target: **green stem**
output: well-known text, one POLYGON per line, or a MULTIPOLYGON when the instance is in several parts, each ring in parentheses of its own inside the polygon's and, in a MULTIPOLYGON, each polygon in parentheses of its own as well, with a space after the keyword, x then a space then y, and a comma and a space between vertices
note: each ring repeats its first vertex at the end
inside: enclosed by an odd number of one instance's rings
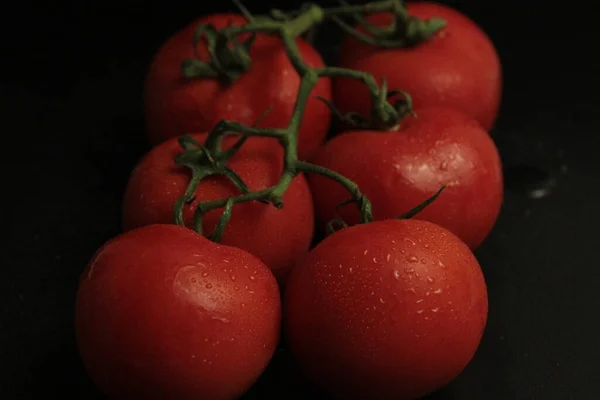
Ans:
POLYGON ((320 166, 304 162, 299 162, 297 165, 298 172, 312 173, 324 176, 339 183, 351 194, 360 211, 360 219, 361 223, 367 223, 373 221, 371 202, 368 199, 360 190, 357 184, 340 174, 336 172, 320 166))
MULTIPOLYGON (((374 77, 368 73, 335 67, 311 68, 304 60, 296 42, 298 37, 326 19, 338 19, 342 16, 352 16, 359 22, 367 22, 359 14, 377 12, 394 12, 397 18, 389 28, 378 30, 370 26, 369 32, 379 37, 373 41, 381 43, 388 39, 384 36, 396 32, 398 21, 405 22, 409 20, 400 0, 386 0, 352 6, 341 0, 342 6, 324 9, 314 4, 305 5, 301 11, 288 14, 274 10, 270 16, 252 16, 244 7, 239 5, 250 22, 242 26, 229 26, 219 32, 209 25, 198 28, 197 36, 204 35, 211 45, 210 51, 215 59, 208 62, 188 59, 184 69, 189 77, 225 77, 230 82, 250 67, 249 50, 255 36, 241 44, 236 41, 240 34, 278 34, 291 64, 301 78, 297 96, 288 125, 284 128, 258 128, 259 121, 253 126, 246 126, 233 121, 220 121, 209 134, 204 147, 189 138, 180 142, 185 154, 179 157, 179 165, 184 165, 192 169, 192 178, 185 193, 175 204, 175 222, 183 225, 183 206, 192 201, 200 181, 210 175, 224 175, 242 192, 238 195, 222 199, 198 203, 195 211, 193 225, 195 230, 203 234, 203 216, 213 210, 225 208, 214 231, 210 236, 210 240, 219 241, 223 235, 235 204, 257 201, 283 208, 283 196, 298 173, 314 173, 336 181, 350 193, 351 199, 359 208, 361 223, 373 222, 371 203, 360 190, 357 184, 340 174, 320 166, 297 160, 298 134, 311 93, 321 77, 357 79, 367 87, 372 100, 371 121, 382 130, 393 126, 400 119, 399 111, 387 101, 389 95, 385 81, 380 87, 374 77), (283 169, 276 184, 264 190, 251 191, 242 179, 226 163, 246 142, 249 137, 264 137, 277 139, 283 148, 283 169), (221 148, 223 139, 226 134, 235 134, 241 137, 232 148, 225 150, 221 148)), ((422 26, 404 24, 406 29, 422 26)))

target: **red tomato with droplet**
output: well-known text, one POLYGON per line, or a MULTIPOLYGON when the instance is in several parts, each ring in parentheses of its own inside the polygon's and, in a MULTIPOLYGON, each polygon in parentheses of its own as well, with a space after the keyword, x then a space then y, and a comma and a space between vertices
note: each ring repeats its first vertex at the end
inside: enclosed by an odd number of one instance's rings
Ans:
POLYGON ((268 364, 276 348, 280 332, 281 307, 277 282, 265 264, 244 250, 216 244, 187 228, 173 225, 153 225, 127 232, 109 241, 97 251, 82 275, 77 296, 75 321, 77 341, 82 359, 91 378, 106 394, 115 399, 231 399, 239 397, 253 384, 268 364))
MULTIPOLYGON (((372 202, 374 219, 381 220, 395 218, 408 211, 430 197, 444 185, 448 185, 438 198, 414 218, 435 222, 453 232, 474 249, 480 245, 494 226, 503 202, 503 179, 501 161, 496 146, 488 134, 477 122, 466 115, 451 109, 428 108, 417 111, 417 118, 408 117, 402 121, 398 130, 392 132, 362 131, 346 132, 335 137, 322 147, 314 160, 315 163, 340 173, 358 184, 359 188, 372 202)), ((309 177, 317 216, 321 228, 338 214, 349 224, 359 223, 358 212, 355 204, 348 204, 336 210, 337 205, 350 197, 342 186, 320 176, 314 175, 309 177)))
MULTIPOLYGON (((233 206, 231 218, 225 229, 221 243, 241 248, 258 257, 269 266, 282 285, 297 260, 305 256, 310 247, 314 231, 314 215, 312 197, 306 178, 299 174, 293 180, 283 197, 284 209, 277 209, 273 205, 256 202, 239 203, 233 206)), ((153 148, 139 162, 131 174, 124 197, 123 212, 123 229, 128 230, 141 226, 160 223, 174 223, 173 205, 184 193, 191 178, 191 171, 186 167, 176 165, 174 159, 182 150, 177 140, 173 138, 153 148)), ((253 192, 266 189, 276 184, 283 169, 283 157, 278 143, 270 139, 261 139, 245 143, 235 156, 228 161, 228 165, 247 185, 253 192)), ((203 180, 197 188, 195 200, 184 208, 184 221, 188 227, 193 227, 193 215, 198 202, 223 199, 242 193, 224 176, 212 176, 203 180)), ((214 230, 224 209, 218 209, 207 213, 203 220, 203 231, 208 234, 214 230)), ((238 138, 226 137, 223 143, 224 148, 230 147, 238 138)), ((203 143, 207 134, 194 134, 194 138, 203 143)))
POLYGON ((286 290, 284 306, 286 331, 290 348, 309 377, 337 399, 415 399, 441 388, 458 376, 472 358, 478 347, 486 324, 488 308, 486 284, 477 260, 466 245, 452 233, 430 222, 415 220, 388 220, 359 225, 338 231, 321 242, 292 273, 286 290))
MULTIPOLYGON (((185 79, 180 70, 183 59, 193 58, 193 38, 196 28, 202 24, 213 24, 218 30, 230 25, 242 25, 247 22, 244 17, 234 14, 217 14, 201 18, 175 34, 164 43, 155 56, 145 82, 145 113, 148 135, 151 142, 156 144, 169 138, 195 132, 209 131, 219 120, 226 119, 249 125, 255 124, 268 108, 273 107, 258 127, 283 128, 288 126, 300 84, 300 78, 290 62, 280 39, 274 35, 258 34, 250 52, 252 63, 251 68, 240 76, 234 83, 227 85, 215 79, 185 79)), ((323 141, 329 128, 331 114, 328 107, 315 96, 331 99, 331 80, 323 77, 316 85, 307 104, 299 132, 299 158, 309 158, 323 141)), ((303 60, 311 67, 324 67, 323 59, 308 42, 297 38, 297 44, 303 60)), ((208 59, 206 43, 202 40, 196 49, 204 61, 208 59)))
MULTIPOLYGON (((466 113, 477 120, 488 130, 492 128, 498 114, 501 99, 502 85, 501 64, 494 45, 482 30, 469 18, 457 11, 444 5, 430 2, 413 2, 406 5, 410 15, 423 19, 436 17, 444 19, 448 24, 430 39, 410 48, 384 49, 362 43, 351 37, 347 37, 340 50, 339 66, 369 72, 380 82, 385 78, 390 89, 404 90, 411 94, 416 108, 435 106, 453 107, 466 113)), ((370 104, 370 97, 364 85, 359 82, 348 79, 335 79, 334 84, 334 103, 343 112, 355 111, 369 116, 370 104)), ((368 16, 367 20, 377 26, 387 26, 392 20, 392 15, 379 13, 368 16)))

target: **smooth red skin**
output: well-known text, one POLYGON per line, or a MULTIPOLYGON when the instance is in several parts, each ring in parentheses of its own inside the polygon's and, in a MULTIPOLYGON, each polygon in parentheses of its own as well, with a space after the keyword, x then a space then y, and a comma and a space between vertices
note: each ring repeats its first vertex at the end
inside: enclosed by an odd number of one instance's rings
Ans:
MULTIPOLYGON (((284 285, 289 273, 299 259, 308 253, 314 232, 314 212, 312 198, 308 183, 304 175, 298 175, 292 182, 284 195, 284 207, 280 210, 271 205, 255 202, 242 203, 234 205, 231 218, 225 230, 221 243, 243 249, 258 257, 270 267, 280 283, 284 285)), ((191 176, 189 169, 175 165, 174 159, 181 151, 178 141, 174 138, 155 147, 141 159, 130 176, 123 202, 123 229, 128 230, 141 226, 159 223, 174 223, 173 208, 176 201, 184 194, 191 176)), ((267 189, 277 183, 283 167, 282 153, 276 142, 270 139, 262 139, 246 143, 238 153, 228 162, 228 166, 240 176, 252 191, 267 189)), ((196 199, 184 208, 184 219, 188 227, 193 227, 193 215, 198 202, 222 199, 241 193, 226 177, 208 177, 201 182, 196 191, 196 199)), ((203 221, 203 230, 207 233, 212 233, 224 209, 218 209, 206 214, 203 221)), ((237 138, 229 137, 224 142, 225 148, 235 142, 237 138)), ((195 134, 194 137, 202 143, 206 134, 195 134)))
MULTIPOLYGON (((374 219, 382 220, 398 217, 429 198, 443 185, 448 186, 437 199, 414 218, 434 222, 450 230, 474 249, 480 245, 494 226, 503 202, 503 181, 501 161, 494 142, 478 123, 460 112, 449 109, 426 108, 417 111, 418 118, 409 117, 403 120, 400 130, 395 132, 360 131, 344 133, 335 137, 322 147, 313 162, 340 173, 355 182, 372 203, 374 219)), ((335 184, 320 175, 309 176, 318 221, 320 229, 336 216, 336 206, 348 198, 348 193, 340 184, 335 184)), ((353 203, 339 209, 339 213, 350 225, 359 222, 357 208, 353 203)))
MULTIPOLYGON (((300 78, 290 62, 281 41, 277 37, 258 35, 250 53, 253 62, 251 68, 231 85, 225 85, 214 79, 203 79, 187 80, 181 75, 180 65, 183 60, 194 56, 192 42, 197 25, 210 23, 219 29, 227 26, 230 22, 234 25, 243 25, 246 21, 242 16, 234 14, 218 14, 201 18, 175 34, 162 45, 151 64, 145 85, 145 107, 146 123, 149 139, 154 144, 187 133, 208 131, 221 119, 233 120, 246 125, 254 125, 268 108, 272 108, 259 127, 284 128, 288 125, 299 88, 300 78)), ((300 126, 298 151, 300 159, 309 158, 324 140, 330 124, 331 114, 327 106, 315 96, 332 99, 330 78, 322 78, 312 91, 300 126)), ((304 61, 311 67, 323 67, 324 63, 317 51, 306 41, 298 39, 297 44, 304 61)), ((203 59, 207 59, 206 47, 203 43, 198 46, 198 51, 203 59)))
POLYGON ((468 247, 454 235, 435 224, 416 220, 388 220, 350 227, 335 233, 319 244, 293 272, 286 291, 284 306, 286 332, 291 349, 308 376, 337 399, 414 399, 443 387, 456 377, 471 360, 479 344, 486 324, 488 308, 486 284, 478 263, 468 247))
MULTIPOLYGON (((476 119, 488 130, 492 128, 497 117, 501 100, 502 84, 501 64, 493 44, 483 31, 471 20, 457 11, 446 6, 428 2, 407 3, 409 14, 424 19, 439 17, 447 20, 447 26, 441 30, 432 38, 412 48, 384 49, 364 44, 351 37, 347 37, 341 48, 339 66, 369 72, 380 82, 385 76, 389 88, 407 91, 412 97, 416 108, 431 106, 453 107, 470 115, 476 119)), ((348 79, 335 79, 334 84, 334 100, 337 107, 343 112, 355 111, 369 116, 370 104, 370 96, 362 83, 348 79)), ((377 26, 387 26, 391 20, 390 14, 373 14, 366 19, 377 26)))
POLYGON ((77 340, 81 356, 91 378, 109 397, 117 399, 193 399, 220 400, 237 398, 253 384, 268 364, 276 348, 280 331, 281 307, 277 283, 270 271, 259 259, 240 249, 215 244, 186 228, 173 225, 152 225, 125 233, 106 243, 94 256, 82 275, 77 296, 75 321, 77 340))

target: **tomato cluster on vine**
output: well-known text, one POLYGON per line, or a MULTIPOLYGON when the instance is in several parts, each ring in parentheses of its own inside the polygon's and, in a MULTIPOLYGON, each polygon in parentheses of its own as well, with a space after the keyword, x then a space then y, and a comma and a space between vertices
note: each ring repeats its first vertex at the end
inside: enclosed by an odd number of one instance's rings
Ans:
POLYGON ((92 258, 81 277, 76 304, 76 334, 81 357, 91 378, 105 394, 118 399, 236 399, 256 383, 282 342, 310 381, 336 399, 416 399, 443 387, 456 378, 476 354, 489 315, 485 278, 473 251, 484 242, 494 226, 503 202, 502 162, 489 132, 497 117, 501 94, 501 66, 492 42, 474 22, 454 9, 436 3, 387 0, 326 9, 312 4, 290 13, 274 10, 267 16, 253 16, 241 5, 241 14, 218 14, 202 17, 173 35, 161 46, 150 66, 143 96, 150 149, 131 173, 123 202, 123 233, 105 243, 92 258), (326 20, 337 24, 346 34, 336 66, 328 66, 302 34, 326 20))

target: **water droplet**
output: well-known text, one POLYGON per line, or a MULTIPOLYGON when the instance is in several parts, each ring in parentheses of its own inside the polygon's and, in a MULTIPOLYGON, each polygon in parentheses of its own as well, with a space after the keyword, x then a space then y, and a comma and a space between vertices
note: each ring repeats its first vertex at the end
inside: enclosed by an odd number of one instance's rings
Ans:
POLYGON ((426 296, 429 296, 430 294, 430 292, 426 292, 426 296))
POLYGON ((440 260, 439 259, 438 264, 442 269, 445 269, 446 267, 444 263, 440 260))
POLYGON ((408 256, 406 260, 410 263, 415 263, 419 262, 419 258, 413 255, 409 256, 408 256))
POLYGON ((225 263, 229 263, 229 260, 224 259, 223 262, 225 263))
POLYGON ((207 342, 210 340, 208 338, 204 338, 204 341, 207 342))
POLYGON ((425 300, 421 299, 420 299, 415 301, 417 302, 415 303, 419 304, 423 302, 425 300))
POLYGON ((209 275, 209 273, 207 272, 203 272, 202 275, 202 277, 208 277, 209 275))
POLYGON ((427 243, 425 243, 424 246, 425 248, 429 248, 429 244, 427 243))
POLYGON ((424 265, 426 264, 426 260, 423 258, 420 260, 421 264, 425 264, 424 265))
POLYGON ((428 276, 427 279, 429 283, 431 283, 435 282, 435 278, 431 277, 428 276))
POLYGON ((256 279, 254 275, 251 275, 250 278, 251 281, 254 281, 256 279))
POLYGON ((408 274, 413 274, 415 272, 414 268, 405 268, 404 271, 408 274))
POLYGON ((386 304, 385 303, 384 299, 380 297, 380 299, 379 299, 382 304, 386 304))
POLYGON ((368 250, 365 250, 364 253, 364 255, 367 255, 368 254, 368 250))
POLYGON ((342 264, 339 264, 339 268, 342 269, 342 264))
POLYGON ((231 280, 235 282, 236 281, 236 277, 233 275, 230 276, 231 280))
POLYGON ((405 292, 410 292, 414 294, 416 294, 417 293, 415 288, 411 288, 413 287, 404 289, 405 292))
POLYGON ((413 246, 417 245, 416 244, 412 239, 408 238, 404 238, 404 242, 413 246))
POLYGON ((435 313, 439 311, 439 308, 433 308, 432 307, 431 312, 433 312, 435 313))
POLYGON ((446 171, 448 167, 448 163, 447 161, 443 161, 440 165, 439 167, 440 171, 446 171))
POLYGON ((434 294, 438 294, 442 293, 442 289, 438 289, 434 291, 434 294))
POLYGON ((389 263, 391 256, 391 254, 387 254, 386 258, 386 262, 387 260, 389 263))
POLYGON ((237 291, 239 291, 239 287, 238 286, 234 286, 234 290, 237 291))
POLYGON ((349 269, 349 272, 352 272, 353 270, 353 269, 351 266, 349 269))
POLYGON ((193 277, 189 280, 193 283, 197 283, 197 279, 194 277, 193 277))
POLYGON ((378 263, 378 261, 374 256, 373 258, 373 263, 376 264, 378 263))
POLYGON ((206 288, 209 289, 213 288, 212 287, 212 284, 208 283, 210 284, 206 284, 206 288))
POLYGON ((393 273, 394 278, 398 280, 400 277, 400 272, 398 270, 394 270, 393 273))
POLYGON ((416 313, 418 314, 422 314, 424 311, 422 308, 421 310, 417 310, 416 313))
POLYGON ((241 303, 240 306, 243 308, 246 306, 245 303, 241 303))

